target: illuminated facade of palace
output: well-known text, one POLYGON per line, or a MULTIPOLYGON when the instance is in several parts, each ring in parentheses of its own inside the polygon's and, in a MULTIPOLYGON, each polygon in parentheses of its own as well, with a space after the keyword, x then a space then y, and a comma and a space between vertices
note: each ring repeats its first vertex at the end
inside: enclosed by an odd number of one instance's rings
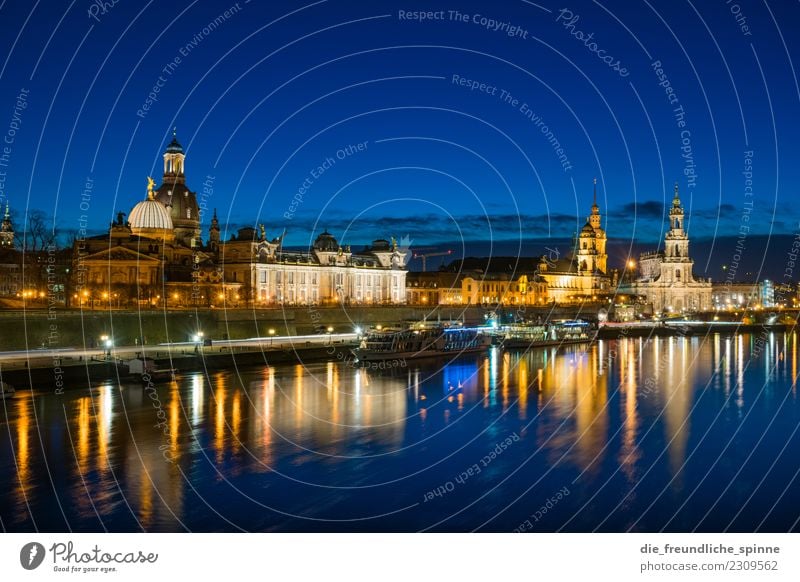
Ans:
POLYGON ((78 237, 73 248, 74 300, 82 304, 120 306, 137 303, 170 307, 240 305, 302 305, 332 303, 361 304, 405 304, 406 253, 394 241, 376 240, 361 252, 352 252, 349 246, 342 246, 328 231, 320 234, 309 251, 284 250, 282 236, 268 240, 264 226, 242 228, 227 241, 221 240, 221 228, 215 211, 210 222, 207 245, 201 240, 201 214, 196 195, 186 184, 184 151, 174 135, 164 154, 164 174, 159 188, 149 177, 146 199, 135 205, 125 221, 125 213, 119 213, 106 234, 92 237, 78 237))
POLYGON ((456 261, 443 271, 410 273, 407 282, 407 295, 408 303, 414 305, 543 305, 546 301, 546 283, 535 273, 538 260, 521 257, 494 257, 490 259, 469 259, 456 261))
POLYGON ((696 279, 692 270, 694 262, 689 256, 689 238, 684 226, 684 211, 676 184, 671 208, 669 214, 670 227, 664 238, 664 251, 641 254, 639 264, 639 277, 625 289, 620 288, 620 292, 641 296, 651 305, 655 313, 671 312, 676 313, 686 312, 707 311, 712 309, 712 285, 710 280, 696 279))
POLYGON ((406 286, 405 251, 399 250, 396 241, 376 240, 365 250, 354 254, 348 246, 341 246, 334 236, 326 231, 318 236, 309 251, 283 251, 280 237, 268 241, 262 226, 258 234, 254 228, 242 228, 231 240, 219 243, 218 260, 223 269, 226 281, 241 284, 252 293, 252 299, 258 304, 302 305, 343 303, 348 304, 402 304, 406 302, 406 286))
POLYGON ((611 279, 607 273, 607 255, 606 251, 607 235, 601 224, 601 215, 597 203, 596 180, 595 180, 593 205, 586 222, 574 242, 574 249, 571 256, 558 259, 550 259, 543 257, 537 272, 546 283, 548 301, 559 303, 570 303, 595 299, 611 292, 611 279))

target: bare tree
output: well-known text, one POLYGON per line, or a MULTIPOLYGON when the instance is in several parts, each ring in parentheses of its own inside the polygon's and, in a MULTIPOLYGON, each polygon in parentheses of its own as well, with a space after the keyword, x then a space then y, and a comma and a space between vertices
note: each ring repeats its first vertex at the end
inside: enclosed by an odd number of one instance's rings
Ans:
POLYGON ((17 227, 15 234, 18 245, 23 251, 35 253, 46 249, 56 244, 59 235, 59 231, 55 226, 53 220, 49 219, 45 212, 37 209, 30 210, 23 223, 17 227))

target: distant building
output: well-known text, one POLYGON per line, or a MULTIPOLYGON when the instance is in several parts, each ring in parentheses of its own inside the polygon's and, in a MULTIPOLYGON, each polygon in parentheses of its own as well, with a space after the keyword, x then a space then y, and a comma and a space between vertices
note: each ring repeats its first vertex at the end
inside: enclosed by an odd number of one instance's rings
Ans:
POLYGON ((250 300, 262 305, 317 305, 341 303, 373 305, 406 303, 406 252, 399 249, 396 242, 379 239, 360 252, 352 252, 349 246, 341 246, 334 236, 326 231, 318 236, 309 251, 282 250, 282 236, 268 241, 263 226, 258 233, 250 227, 239 230, 237 235, 219 244, 218 261, 226 282, 242 284, 244 292, 250 300))
POLYGON ((409 272, 406 281, 407 302, 411 305, 460 305, 465 303, 462 294, 462 274, 458 272, 452 272, 444 270, 429 272, 409 272))
POLYGON ((0 296, 15 296, 21 292, 21 253, 15 249, 15 233, 10 215, 8 202, 6 200, 6 205, 2 222, 0 222, 0 296))
POLYGON ((665 236, 663 252, 641 254, 639 264, 639 276, 633 283, 622 286, 618 291, 644 297, 646 302, 651 304, 655 313, 669 312, 673 313, 707 311, 712 308, 712 285, 710 280, 695 279, 693 272, 693 262, 689 253, 689 237, 684 228, 684 213, 676 184, 671 208, 669 214, 669 230, 665 236))
POLYGON ((589 217, 574 242, 573 252, 569 256, 562 258, 543 258, 537 271, 546 284, 548 300, 558 303, 572 303, 598 299, 602 296, 611 294, 612 290, 611 280, 607 273, 607 254, 606 250, 607 234, 601 226, 601 216, 597 202, 596 181, 595 179, 594 198, 589 217))
POLYGON ((447 267, 437 272, 416 272, 408 274, 407 283, 408 304, 417 305, 533 305, 546 303, 547 298, 545 281, 536 274, 539 258, 513 257, 493 257, 491 258, 471 258, 454 261, 447 267))
POLYGON ((715 309, 738 309, 769 308, 775 306, 775 285, 770 279, 760 282, 720 282, 712 284, 712 301, 715 309))
POLYGON ((242 228, 227 241, 221 241, 219 221, 215 210, 210 222, 207 245, 201 239, 200 211, 196 195, 186 184, 184 151, 174 134, 164 154, 164 173, 159 187, 149 178, 146 199, 135 205, 125 221, 125 213, 119 213, 106 234, 76 240, 73 251, 73 304, 123 306, 134 304, 169 307, 263 305, 306 305, 342 302, 348 304, 405 304, 405 252, 393 241, 379 239, 360 252, 351 252, 350 246, 342 246, 328 231, 320 234, 309 251, 283 250, 283 236, 267 240, 264 226, 242 228))

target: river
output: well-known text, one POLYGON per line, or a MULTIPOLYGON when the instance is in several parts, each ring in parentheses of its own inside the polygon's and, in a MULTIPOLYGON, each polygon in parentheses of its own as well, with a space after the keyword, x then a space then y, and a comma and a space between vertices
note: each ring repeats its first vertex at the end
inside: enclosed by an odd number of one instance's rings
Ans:
POLYGON ((390 370, 364 370, 339 362, 187 374, 155 388, 107 382, 90 387, 70 387, 62 394, 40 388, 3 401, 0 434, 0 524, 4 531, 781 531, 798 530, 800 487, 800 405, 797 394, 797 334, 776 334, 622 339, 585 345, 520 351, 494 349, 477 356, 404 362, 390 370))

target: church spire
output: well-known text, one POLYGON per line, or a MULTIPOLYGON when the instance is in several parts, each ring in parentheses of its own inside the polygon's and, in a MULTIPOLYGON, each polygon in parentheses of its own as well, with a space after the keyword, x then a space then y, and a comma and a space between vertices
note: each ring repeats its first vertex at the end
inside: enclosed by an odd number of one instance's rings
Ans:
POLYGON ((6 206, 3 219, 0 225, 0 247, 14 247, 14 232, 13 225, 11 220, 8 200, 6 200, 6 206))

